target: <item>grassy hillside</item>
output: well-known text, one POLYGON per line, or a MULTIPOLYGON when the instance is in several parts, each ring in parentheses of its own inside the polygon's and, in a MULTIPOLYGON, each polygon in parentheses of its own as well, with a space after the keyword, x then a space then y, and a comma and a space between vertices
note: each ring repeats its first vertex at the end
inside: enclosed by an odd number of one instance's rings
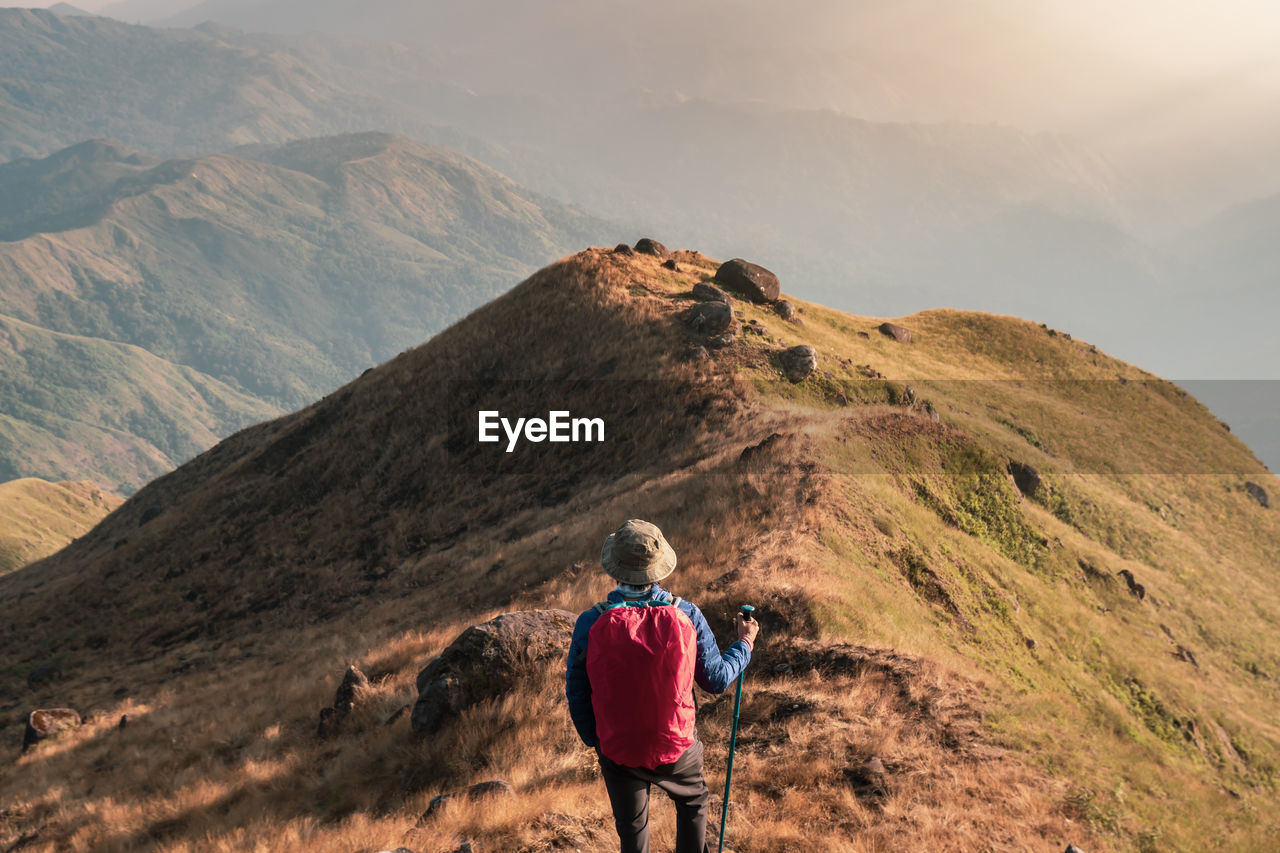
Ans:
POLYGON ((598 221, 524 190, 492 170, 451 151, 384 134, 361 134, 247 149, 240 154, 161 162, 108 142, 87 142, 49 157, 0 165, 0 198, 29 203, 0 202, 0 297, 9 317, 58 333, 134 345, 168 362, 192 368, 223 390, 222 420, 215 424, 177 398, 161 398, 159 408, 202 423, 203 431, 153 424, 124 406, 112 410, 111 401, 133 399, 138 391, 120 392, 134 378, 90 360, 62 361, 51 348, 38 364, 32 357, 6 381, 31 385, 31 392, 7 396, 3 414, 49 432, 41 418, 66 418, 66 409, 109 412, 104 422, 160 449, 166 459, 128 472, 108 465, 111 449, 98 441, 80 445, 88 459, 56 458, 35 466, 36 446, 16 444, 0 463, 25 475, 98 478, 114 488, 129 489, 210 445, 214 438, 270 412, 306 403, 433 332, 563 250, 607 229, 598 221))
MULTIPOLYGON (((690 334, 677 318, 716 262, 684 251, 674 272, 650 258, 590 250, 559 261, 430 340, 296 414, 243 431, 153 484, 61 554, 0 581, 0 605, 17 617, 0 639, 5 742, 17 744, 20 712, 62 704, 95 711, 94 721, 0 769, 0 791, 9 805, 0 840, 44 850, 454 849, 466 838, 489 850, 612 849, 608 809, 591 756, 570 731, 558 664, 416 742, 391 713, 413 699, 415 674, 464 627, 513 608, 586 608, 611 586, 598 569, 599 542, 627 516, 658 522, 680 555, 672 590, 699 603, 723 641, 738 603, 757 604, 764 627, 745 690, 729 844, 739 851, 922 849, 1271 850, 1277 837, 1276 580, 1280 522, 1244 489, 1252 481, 1275 494, 1280 484, 1205 408, 1174 386, 1060 332, 1010 317, 938 309, 895 320, 913 333, 906 345, 877 332, 880 321, 800 302, 797 322, 737 302, 753 329, 703 362, 684 359, 690 334), (533 417, 554 408, 606 419, 602 444, 523 444, 511 452, 475 440, 478 409, 533 417), (314 721, 350 662, 372 675, 353 719, 336 740, 317 740, 314 721), (440 817, 418 820, 433 795, 494 777, 512 782, 514 799, 452 806, 440 817), (778 361, 783 344, 815 346, 819 371, 797 385, 783 380, 778 361), (1009 473, 1010 461, 1035 465, 1043 487, 1024 498, 1009 473), (26 671, 55 662, 66 680, 28 689, 26 671), (864 768, 873 756, 886 767, 887 787, 868 791, 864 768), (1116 573, 1126 568, 1146 589, 1139 601, 1116 573), (775 432, 781 436, 744 463, 741 452, 775 432), (128 615, 106 625, 96 616, 103 608, 128 615)), ((700 696, 699 724, 714 790, 722 780, 730 702, 700 696)), ((672 813, 655 807, 655 844, 671 842, 672 813)))
POLYGON ((82 336, 57 333, 0 314, 0 478, 91 476, 99 484, 127 494, 210 446, 221 437, 259 420, 280 414, 280 409, 195 370, 154 356, 140 347, 82 336))
POLYGON ((102 491, 93 484, 68 482, 54 483, 32 478, 0 483, 0 561, 0 574, 5 574, 54 553, 98 523, 108 513, 123 503, 123 498, 102 491))

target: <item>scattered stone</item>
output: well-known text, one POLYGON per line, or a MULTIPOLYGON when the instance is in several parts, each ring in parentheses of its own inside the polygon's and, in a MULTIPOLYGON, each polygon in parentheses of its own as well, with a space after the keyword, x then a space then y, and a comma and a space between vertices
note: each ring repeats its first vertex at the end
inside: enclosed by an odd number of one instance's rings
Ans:
POLYGON ((871 805, 880 806, 888 799, 890 792, 887 771, 882 761, 873 755, 861 764, 846 768, 843 772, 853 789, 855 796, 871 805))
POLYGON ((124 729, 129 725, 130 719, 128 714, 123 714, 120 718, 118 723, 117 728, 124 729))
POLYGON ((398 709, 388 718, 384 724, 384 726, 390 726, 396 723, 408 713, 409 713, 413 705, 407 704, 398 709))
POLYGON ((34 667, 27 676, 27 681, 28 687, 35 687, 39 685, 51 682, 62 677, 62 671, 57 665, 51 664, 47 664, 34 667))
POLYGON ((1178 643, 1175 651, 1172 653, 1175 658, 1191 664, 1197 668, 1199 668, 1198 660, 1192 650, 1178 643))
POLYGON ((674 272, 679 272, 680 270, 679 266, 674 258, 669 258, 661 264, 663 268, 674 272))
POLYGON ((905 328, 890 322, 885 322, 879 325, 878 330, 883 334, 905 344, 911 342, 911 332, 905 328))
POLYGON ((683 360, 694 362, 703 362, 710 359, 710 355, 706 347, 700 345, 692 344, 687 347, 682 356, 683 360))
POLYGON ((563 610, 539 610, 507 613, 463 631, 441 654, 419 673, 416 682, 419 695, 411 714, 412 730, 419 736, 433 733, 461 711, 485 699, 506 693, 525 676, 551 662, 561 662, 570 642, 577 615, 563 610))
POLYGON ((722 302, 728 304, 732 302, 730 296, 723 290, 713 284, 706 282, 699 282, 694 285, 692 291, 694 298, 702 301, 713 302, 722 302))
POLYGON ((787 379, 794 383, 801 382, 813 373, 817 366, 817 354, 815 349, 808 345, 798 345, 785 350, 780 355, 781 364, 787 379))
POLYGON ((347 716, 355 704, 358 691, 368 687, 370 681, 359 669, 352 665, 348 669, 336 692, 333 707, 338 723, 347 716))
POLYGON ((152 505, 145 509, 140 518, 138 525, 140 527, 150 522, 160 515, 161 511, 160 507, 152 505))
POLYGON ((722 349, 730 346, 737 342, 736 328, 708 339, 707 346, 713 349, 722 349))
POLYGON ((731 306, 723 302, 703 302, 690 306, 682 315, 683 322, 695 331, 711 336, 720 334, 728 330, 735 322, 734 312, 731 306))
POLYGON ((714 278, 731 289, 737 290, 747 295, 752 302, 767 303, 776 301, 780 294, 780 282, 774 273, 763 267, 736 257, 724 263, 718 268, 714 278))
POLYGON ((1024 638, 1024 643, 1029 651, 1034 651, 1037 649, 1038 645, 1037 641, 1032 638, 1024 638))
POLYGON ((1008 467, 1009 473, 1013 476, 1016 486, 1023 495, 1034 498, 1042 483, 1041 476, 1037 469, 1028 464, 1016 461, 1010 461, 1008 467))
POLYGON ((34 710, 29 714, 23 741, 22 751, 24 752, 35 744, 52 737, 66 729, 80 726, 83 722, 80 714, 68 708, 34 710))
POLYGON ((1270 503, 1268 493, 1263 487, 1256 483, 1250 481, 1244 484, 1245 491, 1264 508, 1269 508, 1270 503))
POLYGON ((777 664, 773 668, 773 672, 780 674, 786 674, 792 670, 792 665, 786 662, 777 664))
POLYGON ((1075 845, 1069 843, 1065 849, 1064 853, 1084 853, 1084 851, 1079 848, 1075 845))
POLYGON ((621 243, 614 248, 613 253, 628 256, 634 256, 635 252, 629 244, 621 243))
POLYGON ((774 432, 756 444, 746 447, 740 454, 739 461, 744 463, 750 460, 754 456, 765 450, 782 438, 781 434, 774 432))
POLYGON ((926 400, 922 402, 922 410, 929 419, 935 422, 940 421, 940 414, 932 404, 930 401, 926 400))
POLYGON ((389 849, 385 849, 377 852, 380 853, 414 853, 416 852, 408 848, 402 847, 398 847, 393 850, 389 849))
POLYGON ((773 307, 778 316, 785 321, 790 322, 796 321, 797 313, 794 304, 788 300, 778 300, 773 307))
POLYGON ((657 241, 646 237, 640 239, 634 246, 635 253, 650 255, 661 259, 665 259, 669 257, 670 253, 664 245, 657 241))
POLYGON ((515 791, 509 783, 503 780, 491 780, 475 784, 465 789, 435 796, 429 802, 427 810, 423 814, 420 821, 424 821, 429 818, 447 803, 456 800, 470 800, 488 796, 515 796, 515 791))
POLYGON ((904 406, 910 406, 916 402, 916 393, 914 387, 910 385, 905 385, 901 397, 901 401, 904 406))
POLYGON ((760 336, 766 336, 768 332, 766 327, 760 324, 758 320, 753 319, 743 327, 743 332, 760 336))
POLYGON ((335 734, 337 729, 337 718, 335 710, 331 707, 321 708, 319 715, 319 720, 317 730, 317 736, 321 739, 327 739, 335 734))
POLYGON ((865 331, 858 331, 857 336, 864 339, 870 339, 870 334, 865 331))
POLYGON ((1116 573, 1125 580, 1130 592, 1141 601, 1145 599, 1146 595, 1146 591, 1144 586, 1136 581, 1135 577, 1131 571, 1127 569, 1123 569, 1116 573))

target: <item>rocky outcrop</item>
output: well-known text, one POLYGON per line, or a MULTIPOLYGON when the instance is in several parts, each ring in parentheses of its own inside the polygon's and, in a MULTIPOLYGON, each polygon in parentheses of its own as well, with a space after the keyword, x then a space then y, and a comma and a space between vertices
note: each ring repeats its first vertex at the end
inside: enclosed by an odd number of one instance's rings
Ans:
POLYGON ((773 308, 775 312, 785 321, 792 322, 796 321, 797 313, 794 304, 787 300, 779 300, 774 303, 773 308))
POLYGON ((682 315, 683 322, 696 332, 710 336, 719 335, 729 330, 735 324, 735 316, 732 307, 724 302, 703 302, 690 306, 682 315))
POLYGON ((66 729, 80 726, 83 721, 79 713, 70 708, 32 710, 28 717, 22 748, 23 753, 32 746, 53 736, 66 729))
POLYGON ((420 736, 433 733, 461 711, 486 699, 506 693, 519 681, 546 665, 553 663, 562 665, 569 646, 576 615, 563 610, 539 610, 508 613, 467 629, 417 676, 418 698, 411 715, 412 730, 420 736))
POLYGON ((813 373, 817 366, 817 354, 815 349, 808 345, 799 345, 784 350, 779 357, 783 371, 788 380, 794 383, 801 382, 813 373))
POLYGON ((663 244, 650 238, 645 237, 640 239, 634 246, 634 251, 639 254, 643 254, 652 256, 662 259, 667 259, 671 254, 663 244))
POLYGON ((888 322, 884 322, 877 328, 881 333, 901 343, 910 343, 912 338, 909 330, 896 324, 888 322))
POLYGON ((780 283, 776 275, 766 268, 739 258, 735 258, 722 264, 714 275, 714 279, 732 290, 742 293, 755 303, 770 303, 776 301, 780 294, 780 283))
POLYGON ((614 248, 613 253, 626 256, 634 256, 635 252, 629 244, 621 243, 614 248))
POLYGON ((680 271, 678 264, 674 258, 669 258, 662 263, 662 267, 665 269, 676 272, 680 271))
POLYGON ((1264 508, 1269 508, 1270 502, 1268 493, 1263 487, 1256 483, 1250 481, 1244 484, 1245 491, 1264 508))
POLYGON ((699 282, 693 286, 692 292, 695 299, 707 302, 721 302, 727 304, 731 303, 732 301, 728 294, 720 288, 707 282, 699 282))
POLYGON ((1020 492, 1027 497, 1034 498, 1042 483, 1041 476, 1037 469, 1029 464, 1016 461, 1010 461, 1008 467, 1009 472, 1013 477, 1015 483, 1020 492))

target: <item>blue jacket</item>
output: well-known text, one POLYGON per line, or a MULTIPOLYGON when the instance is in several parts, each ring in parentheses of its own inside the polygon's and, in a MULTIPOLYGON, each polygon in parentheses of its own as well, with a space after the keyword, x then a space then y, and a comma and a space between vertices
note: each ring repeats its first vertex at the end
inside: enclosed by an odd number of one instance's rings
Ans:
MULTIPOLYGON (((742 640, 734 641, 722 654, 710 628, 698 607, 689 601, 682 600, 677 606, 689 617, 696 631, 697 651, 695 681, 704 690, 713 694, 720 694, 731 685, 748 664, 751 654, 750 647, 742 640)), ((586 670, 586 661, 588 633, 600 614, 594 607, 581 613, 576 622, 567 658, 566 677, 566 696, 572 721, 583 743, 591 748, 597 746, 596 722, 591 700, 591 689, 586 670)), ((655 582, 647 598, 670 602, 674 597, 655 582)), ((620 602, 625 600, 620 592, 615 589, 607 597, 608 602, 620 602)))

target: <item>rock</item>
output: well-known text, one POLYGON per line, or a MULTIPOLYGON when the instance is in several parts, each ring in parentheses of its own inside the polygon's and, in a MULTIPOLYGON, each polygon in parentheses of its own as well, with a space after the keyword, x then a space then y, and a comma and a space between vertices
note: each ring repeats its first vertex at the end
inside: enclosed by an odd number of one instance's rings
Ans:
POLYGON ((707 343, 708 347, 715 349, 722 349, 730 346, 737 342, 737 329, 736 326, 719 335, 710 338, 707 343))
POLYGON ((350 666, 336 692, 333 707, 336 717, 339 722, 351 711, 355 704, 358 691, 369 686, 369 680, 356 666, 350 666))
POLYGON ((679 267, 674 258, 669 258, 663 262, 662 267, 665 269, 676 272, 680 271, 679 267))
POLYGON ((907 329, 898 325, 888 322, 884 322, 877 328, 881 333, 896 340, 901 343, 911 343, 911 332, 907 329))
POLYGON ((1009 473, 1013 476, 1016 486, 1023 495, 1034 498, 1041 485, 1041 476, 1037 469, 1028 464, 1016 461, 1010 461, 1008 467, 1009 473))
POLYGON ((888 798, 890 792, 886 768, 878 757, 872 756, 862 763, 847 768, 843 771, 855 794, 859 799, 876 806, 882 805, 888 798))
POLYGON ((319 715, 319 720, 317 730, 317 736, 322 739, 326 739, 332 736, 336 733, 337 725, 337 719, 335 710, 331 707, 321 708, 319 715))
POLYGON ((29 714, 22 747, 23 753, 31 746, 54 736, 65 729, 80 726, 83 722, 80 714, 68 708, 34 710, 29 714))
POLYGON ((391 849, 385 849, 377 852, 380 853, 414 853, 416 852, 408 848, 402 847, 398 847, 393 850, 391 849))
POLYGON ((909 385, 905 385, 902 392, 901 401, 904 406, 912 406, 916 401, 916 392, 913 386, 909 385))
POLYGON ((419 673, 416 683, 419 695, 411 714, 412 729, 418 736, 432 733, 461 711, 487 698, 503 694, 532 671, 552 663, 562 663, 570 642, 576 615, 563 610, 539 610, 507 613, 463 631, 441 654, 419 673))
POLYGON ((46 664, 35 667, 28 673, 27 680, 28 687, 33 687, 53 681, 62 678, 62 673, 59 667, 53 664, 46 664))
POLYGON ((152 505, 148 507, 142 514, 138 523, 139 528, 153 520, 160 515, 161 511, 160 507, 152 505))
POLYGON ((794 304, 787 300, 779 300, 774 303, 773 307, 775 312, 782 320, 790 322, 795 321, 797 314, 794 304))
POLYGON ((1026 647, 1029 651, 1035 651, 1039 645, 1035 639, 1027 637, 1028 638, 1024 638, 1024 643, 1026 647))
POLYGON ((766 336, 768 332, 766 327, 760 324, 758 320, 753 319, 743 327, 743 333, 752 334, 760 336, 766 336))
POLYGON ((424 821, 430 817, 447 803, 454 800, 469 800, 487 796, 515 796, 515 791, 509 783, 503 780, 492 780, 478 783, 462 790, 438 795, 430 800, 427 809, 419 820, 424 821))
POLYGON ((1257 483, 1251 482, 1245 482, 1244 487, 1245 491, 1264 508, 1269 508, 1269 496, 1265 489, 1257 483))
POLYGON ((1069 843, 1065 849, 1064 853, 1085 853, 1075 845, 1069 843))
POLYGON ((814 372, 817 366, 817 354, 815 349, 808 345, 798 345, 785 350, 781 354, 780 359, 783 370, 788 380, 794 383, 801 382, 814 372))
POLYGON ((628 256, 634 256, 635 252, 629 244, 621 243, 614 248, 613 253, 628 256))
POLYGON ((694 362, 703 362, 710 359, 710 355, 707 349, 703 346, 694 344, 689 346, 684 352, 682 356, 683 360, 694 362))
POLYGON ((735 322, 734 312, 731 306, 723 302, 704 302, 690 306, 682 315, 683 322, 688 326, 696 331, 709 336, 721 334, 730 328, 735 322))
POLYGON ((1125 580, 1130 592, 1141 601, 1145 599, 1146 595, 1145 587, 1141 584, 1137 582, 1135 577, 1131 571, 1127 569, 1123 569, 1116 573, 1125 580))
POLYGON ((1192 650, 1178 643, 1175 651, 1172 653, 1175 658, 1191 664, 1197 668, 1199 668, 1198 660, 1192 650))
POLYGON ((665 259, 669 257, 670 253, 663 244, 650 238, 645 237, 640 239, 634 246, 635 253, 650 255, 661 259, 665 259))
POLYGON ((715 280, 746 295, 752 302, 767 303, 776 301, 780 294, 780 282, 775 274, 763 267, 736 257, 722 264, 714 276, 715 280))
POLYGON ((117 727, 120 729, 123 729, 127 727, 130 721, 129 714, 125 714, 120 717, 117 727))
POLYGON ((783 437, 775 431, 756 444, 746 447, 740 454, 739 461, 744 463, 750 460, 754 456, 768 448, 783 437))
POLYGON ((925 400, 922 404, 923 411, 928 418, 933 421, 936 422, 940 421, 940 414, 929 400, 925 400))
POLYGON ((857 336, 864 339, 870 339, 870 334, 865 331, 858 331, 857 336))
POLYGON ((711 302, 722 302, 728 304, 732 302, 730 296, 723 290, 713 284, 706 282, 699 282, 694 285, 692 291, 694 298, 702 301, 711 302))

